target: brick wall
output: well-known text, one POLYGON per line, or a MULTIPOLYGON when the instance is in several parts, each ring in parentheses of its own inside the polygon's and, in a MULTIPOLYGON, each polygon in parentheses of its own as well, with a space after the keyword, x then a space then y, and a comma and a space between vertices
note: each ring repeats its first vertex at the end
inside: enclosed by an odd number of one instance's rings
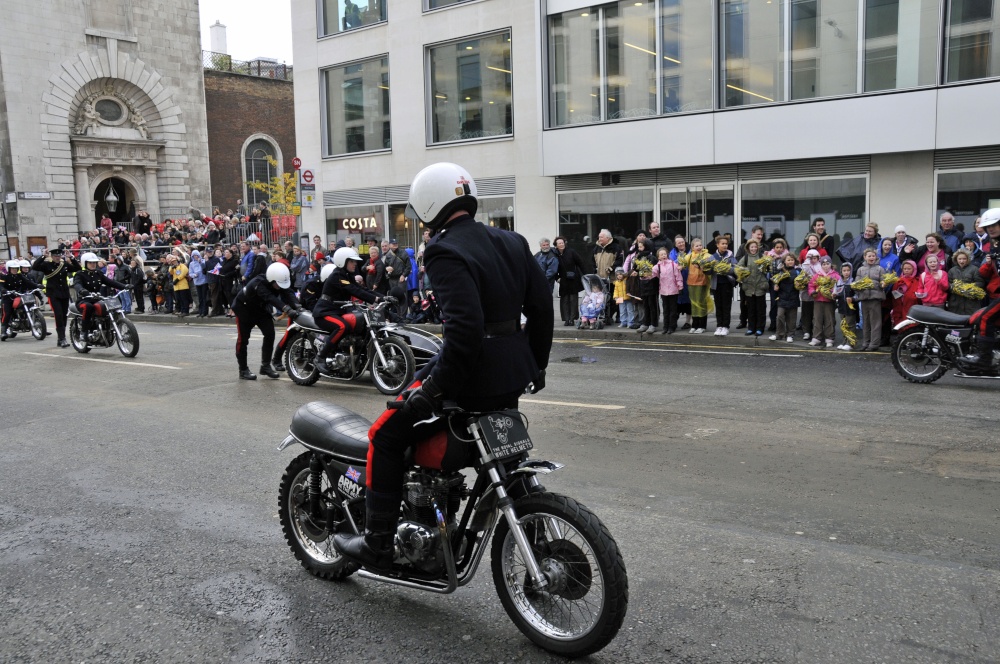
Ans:
POLYGON ((244 198, 242 182, 243 170, 241 150, 247 138, 255 134, 264 134, 275 140, 281 151, 284 172, 292 172, 291 162, 295 152, 293 82, 204 70, 204 77, 212 194, 213 204, 223 209, 234 207, 238 198, 244 198))

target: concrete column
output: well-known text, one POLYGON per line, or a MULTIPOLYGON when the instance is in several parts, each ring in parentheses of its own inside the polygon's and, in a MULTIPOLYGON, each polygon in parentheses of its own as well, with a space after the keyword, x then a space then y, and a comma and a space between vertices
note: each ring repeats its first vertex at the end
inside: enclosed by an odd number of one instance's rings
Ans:
POLYGON ((146 209, 149 213, 154 222, 160 222, 160 207, 158 191, 157 173, 158 167, 154 166, 145 166, 146 209))
POLYGON ((86 166, 78 165, 74 165, 74 174, 76 197, 76 202, 78 221, 78 228, 82 232, 96 229, 96 222, 91 204, 89 192, 89 179, 86 166))

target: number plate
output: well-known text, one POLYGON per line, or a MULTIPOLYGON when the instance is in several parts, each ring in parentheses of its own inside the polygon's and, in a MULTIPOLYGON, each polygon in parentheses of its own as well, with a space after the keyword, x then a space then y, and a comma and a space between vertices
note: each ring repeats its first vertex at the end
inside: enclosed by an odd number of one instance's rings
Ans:
POLYGON ((478 422, 485 443, 487 447, 498 460, 513 457, 532 449, 533 445, 519 414, 515 410, 495 413, 481 417, 478 422))

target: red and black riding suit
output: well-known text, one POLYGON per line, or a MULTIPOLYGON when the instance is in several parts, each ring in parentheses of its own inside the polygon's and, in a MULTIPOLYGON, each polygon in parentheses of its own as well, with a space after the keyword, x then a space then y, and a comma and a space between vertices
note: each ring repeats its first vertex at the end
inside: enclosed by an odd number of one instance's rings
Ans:
POLYGON ((129 285, 109 278, 99 270, 91 270, 85 269, 76 273, 73 282, 73 287, 77 294, 77 307, 81 313, 84 332, 92 329, 94 321, 107 313, 99 294, 102 286, 111 286, 119 290, 128 289, 129 285))
MULTIPOLYGON (((307 283, 299 292, 299 301, 303 309, 311 311, 319 299, 323 284, 318 280, 314 280, 307 283)), ((275 347, 272 361, 272 365, 277 368, 283 366, 282 361, 288 339, 288 328, 291 324, 293 318, 289 317, 286 327, 286 331, 275 347)))
POLYGON ((247 346, 252 329, 256 327, 261 331, 263 338, 261 365, 268 365, 271 361, 274 343, 275 331, 272 313, 272 307, 286 312, 293 316, 299 305, 292 290, 273 287, 264 273, 252 278, 238 293, 231 308, 235 314, 238 332, 236 354, 240 371, 249 370, 247 359, 247 346))
POLYGON ((351 297, 370 303, 376 303, 383 298, 377 294, 357 284, 352 273, 343 268, 336 268, 323 284, 322 293, 313 310, 315 322, 322 329, 330 333, 328 341, 320 353, 321 358, 330 357, 334 353, 336 346, 346 333, 364 333, 364 319, 344 310, 343 306, 351 301, 351 297))
POLYGON ((14 312, 14 301, 18 293, 28 291, 36 287, 32 281, 25 275, 19 272, 15 273, 8 273, 0 276, 0 301, 2 301, 2 317, 0 317, 0 326, 5 334, 12 320, 14 312))
POLYGON ((997 266, 997 257, 1000 253, 1000 243, 994 239, 991 244, 984 245, 984 252, 993 257, 991 261, 984 261, 980 267, 979 272, 986 285, 985 289, 990 300, 989 305, 973 314, 971 321, 975 326, 978 337, 983 340, 993 340, 1000 326, 1000 273, 997 266))

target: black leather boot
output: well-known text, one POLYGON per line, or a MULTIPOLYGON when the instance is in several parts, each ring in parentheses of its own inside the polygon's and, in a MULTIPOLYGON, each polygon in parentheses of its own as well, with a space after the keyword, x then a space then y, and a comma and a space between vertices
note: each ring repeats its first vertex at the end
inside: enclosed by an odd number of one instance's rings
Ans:
POLYGON ((334 538, 334 546, 344 557, 367 568, 385 570, 391 568, 394 556, 394 542, 399 512, 400 494, 385 494, 368 490, 366 497, 366 527, 363 535, 337 534, 334 538))
POLYGON ((272 360, 271 364, 275 371, 280 372, 284 372, 286 369, 283 363, 282 358, 280 354, 277 354, 272 360))
POLYGON ((240 369, 239 374, 239 378, 245 380, 256 380, 257 376, 253 373, 247 368, 243 369, 240 369))
POLYGON ((958 359, 956 364, 960 370, 967 371, 989 371, 992 367, 994 343, 993 339, 979 338, 977 340, 975 352, 971 354, 958 359))
POLYGON ((261 364, 259 370, 259 374, 275 379, 279 378, 278 372, 277 374, 270 364, 261 364))

